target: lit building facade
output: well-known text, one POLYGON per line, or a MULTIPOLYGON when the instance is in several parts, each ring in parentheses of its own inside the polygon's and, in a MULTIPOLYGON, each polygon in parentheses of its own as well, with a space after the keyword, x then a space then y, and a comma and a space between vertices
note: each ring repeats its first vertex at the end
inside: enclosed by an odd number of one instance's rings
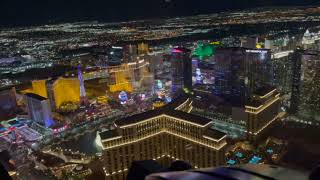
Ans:
POLYGON ((107 179, 125 179, 127 171, 134 160, 140 160, 153 159, 158 161, 164 165, 169 165, 172 161, 181 160, 188 162, 196 168, 201 168, 217 166, 224 164, 224 154, 227 143, 225 134, 211 128, 212 125, 211 120, 187 113, 192 107, 192 100, 183 98, 168 105, 140 114, 116 121, 116 129, 111 130, 100 133, 97 139, 99 139, 103 148, 103 154, 104 170, 107 179))
POLYGON ((304 49, 307 49, 312 48, 316 41, 318 41, 320 38, 320 33, 319 33, 320 31, 316 32, 311 32, 309 31, 311 30, 307 29, 302 38, 302 39, 301 43, 304 49))
POLYGON ((320 79, 320 53, 317 51, 312 51, 296 50, 292 56, 294 63, 294 71, 292 91, 291 104, 291 109, 292 113, 296 113, 305 120, 315 123, 320 123, 320 79))
POLYGON ((191 52, 189 49, 178 47, 179 48, 174 48, 171 53, 171 63, 172 83, 172 88, 173 92, 175 92, 183 88, 192 89, 192 63, 191 52))
POLYGON ((43 97, 48 98, 47 90, 46 85, 46 80, 33 80, 32 83, 32 91, 33 93, 43 97))
POLYGON ((248 48, 256 48, 256 46, 258 42, 258 37, 245 37, 247 38, 242 38, 241 41, 241 47, 248 48))
POLYGON ((149 45, 145 43, 141 42, 143 43, 138 44, 138 55, 145 55, 149 53, 149 45))
POLYGON ((274 84, 281 93, 286 94, 291 94, 292 87, 293 67, 294 65, 290 55, 289 56, 285 56, 278 58, 273 58, 272 60, 272 64, 274 72, 274 84))
POLYGON ((108 58, 108 65, 111 66, 117 66, 122 64, 123 62, 124 53, 123 52, 123 47, 112 46, 109 53, 108 58))
POLYGON ((233 100, 237 101, 242 105, 246 102, 253 92, 261 87, 268 85, 272 85, 273 81, 273 72, 270 60, 271 60, 271 54, 269 50, 263 49, 234 48, 233 48, 217 48, 215 58, 215 64, 214 68, 215 78, 215 85, 214 94, 220 96, 226 97, 233 100))
POLYGON ((49 127, 51 127, 54 123, 53 119, 52 118, 52 113, 51 106, 49 100, 49 99, 43 97, 36 94, 31 93, 27 93, 26 95, 25 93, 25 97, 27 104, 28 113, 31 119, 36 122, 48 128, 49 127))
POLYGON ((138 56, 138 50, 136 45, 133 45, 129 44, 131 45, 126 45, 124 48, 123 54, 124 53, 123 57, 124 59, 124 63, 127 63, 132 62, 136 60, 138 56))
POLYGON ((108 85, 109 83, 109 91, 112 92, 124 91, 131 92, 133 91, 133 88, 127 77, 125 72, 121 71, 117 72, 113 72, 112 74, 110 74, 108 85))
POLYGON ((149 55, 149 58, 150 66, 149 66, 152 73, 154 74, 155 78, 155 79, 160 78, 163 73, 164 69, 164 62, 163 53, 154 52, 149 55))
MULTIPOLYGON (((201 79, 202 79, 201 83, 197 82, 197 72, 196 74, 197 69, 195 70, 193 74, 195 78, 194 78, 196 83, 199 84, 201 84, 214 85, 215 81, 214 73, 215 63, 213 59, 209 61, 199 61, 198 66, 198 67, 201 71, 201 79)), ((193 62, 194 64, 194 59, 193 62)))
POLYGON ((141 88, 141 85, 145 79, 152 77, 151 76, 149 69, 149 62, 148 62, 143 59, 141 60, 137 60, 134 62, 128 63, 124 63, 119 66, 113 66, 108 68, 108 73, 110 74, 108 83, 110 92, 115 92, 124 91, 131 92, 136 88, 141 88))
POLYGON ((55 80, 48 80, 46 84, 47 88, 47 93, 50 100, 51 106, 55 109, 59 109, 60 106, 64 103, 72 103, 79 104, 80 100, 80 83, 79 79, 75 78, 64 78, 62 77, 55 80))
POLYGON ((6 88, 0 89, 0 121, 7 120, 16 116, 17 107, 16 96, 16 91, 14 87, 8 87, 10 88, 6 88))
POLYGON ((268 131, 273 124, 285 114, 280 111, 280 102, 281 104, 280 94, 276 88, 269 86, 257 89, 245 104, 241 106, 235 105, 227 101, 220 97, 213 95, 210 91, 206 92, 202 91, 194 91, 196 98, 193 98, 193 108, 191 113, 211 119, 215 125, 215 129, 225 133, 231 138, 247 140, 254 142, 260 139, 265 138, 268 131))
POLYGON ((294 63, 292 58, 294 55, 289 53, 282 56, 278 56, 280 57, 275 56, 271 59, 274 73, 274 85, 280 93, 281 95, 282 103, 281 107, 286 109, 284 110, 288 110, 290 109, 290 105, 292 90, 293 81, 294 73, 294 63))
POLYGON ((50 99, 50 104, 53 111, 57 110, 56 109, 56 106, 54 94, 54 88, 53 90, 54 81, 57 79, 50 79, 46 81, 46 88, 49 101, 50 99))
POLYGON ((246 126, 247 126, 247 139, 254 141, 264 136, 269 127, 273 125, 283 114, 280 113, 280 93, 275 88, 269 87, 264 87, 255 91, 249 102, 246 104, 245 109, 247 120, 246 126))

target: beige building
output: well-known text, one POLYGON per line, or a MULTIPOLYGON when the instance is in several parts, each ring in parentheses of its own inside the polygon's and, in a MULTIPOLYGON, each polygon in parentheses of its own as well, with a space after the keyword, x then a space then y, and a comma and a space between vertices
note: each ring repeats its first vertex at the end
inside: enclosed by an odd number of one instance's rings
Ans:
POLYGON ((280 93, 274 88, 271 87, 267 88, 262 88, 255 92, 251 100, 245 107, 245 111, 247 114, 247 131, 248 139, 251 140, 256 140, 264 136, 265 133, 268 128, 277 120, 278 120, 281 114, 280 111, 280 93))
POLYGON ((117 180, 124 179, 133 160, 143 160, 154 159, 164 165, 168 165, 175 160, 182 160, 187 162, 196 168, 201 168, 217 166, 224 164, 224 158, 225 148, 227 144, 225 134, 216 130, 212 129, 212 121, 208 119, 187 113, 191 111, 192 107, 192 101, 186 97, 180 97, 174 102, 163 107, 157 109, 116 121, 115 124, 116 128, 111 130, 100 133, 101 144, 103 148, 103 155, 104 171, 107 179, 117 180))

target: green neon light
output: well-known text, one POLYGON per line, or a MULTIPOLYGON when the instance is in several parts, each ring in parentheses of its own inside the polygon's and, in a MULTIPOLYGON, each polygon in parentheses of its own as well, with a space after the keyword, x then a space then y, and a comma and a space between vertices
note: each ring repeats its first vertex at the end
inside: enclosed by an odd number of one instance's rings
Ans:
POLYGON ((210 43, 209 45, 209 43, 203 44, 202 42, 198 42, 197 47, 194 51, 193 54, 193 56, 199 57, 200 60, 201 58, 201 60, 206 57, 210 57, 215 55, 215 44, 210 43))

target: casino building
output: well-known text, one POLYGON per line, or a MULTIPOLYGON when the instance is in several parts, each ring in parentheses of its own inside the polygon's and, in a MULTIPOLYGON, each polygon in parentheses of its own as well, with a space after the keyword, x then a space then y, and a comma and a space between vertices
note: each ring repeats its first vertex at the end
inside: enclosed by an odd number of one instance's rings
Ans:
POLYGON ((24 95, 26 96, 25 97, 27 104, 28 113, 30 117, 33 121, 38 123, 48 128, 55 124, 52 118, 52 112, 50 104, 49 99, 32 93, 28 93, 24 95))
POLYGON ((97 137, 100 141, 103 148, 103 155, 104 171, 107 179, 115 180, 122 179, 126 179, 126 175, 131 163, 135 160, 144 160, 153 159, 164 165, 168 165, 175 160, 182 160, 187 162, 196 168, 201 168, 217 166, 224 164, 224 154, 227 143, 225 134, 219 131, 212 129, 212 120, 211 120, 187 113, 192 110, 192 101, 187 97, 181 96, 173 102, 165 106, 140 114, 119 120, 115 121, 115 128, 110 130, 99 133, 97 137))
POLYGON ((134 62, 126 63, 116 66, 110 66, 108 69, 109 77, 108 81, 109 91, 112 92, 117 92, 122 91, 131 92, 135 90, 135 89, 139 89, 141 88, 143 83, 152 82, 153 82, 152 76, 150 75, 149 68, 149 62, 148 62, 143 59, 142 60, 138 60, 134 62))
POLYGON ((256 141, 258 139, 265 136, 267 129, 273 125, 276 121, 280 119, 283 114, 280 111, 280 94, 277 89, 270 87, 264 87, 257 90, 253 95, 250 100, 245 106, 247 133, 247 138, 252 141, 256 141))
POLYGON ((214 74, 215 80, 214 94, 218 96, 230 99, 236 100, 240 105, 244 105, 256 90, 264 86, 273 84, 273 69, 270 62, 271 58, 270 50, 264 49, 255 49, 232 47, 226 48, 217 48, 215 58, 214 74))
POLYGON ((62 104, 67 103, 72 103, 79 104, 80 100, 80 82, 78 78, 71 78, 61 77, 56 79, 52 79, 36 80, 32 81, 32 90, 31 92, 45 98, 49 99, 52 110, 55 110, 60 108, 62 104))
POLYGON ((270 131, 269 130, 281 118, 287 114, 280 111, 280 107, 281 99, 279 91, 274 86, 264 86, 254 91, 251 96, 244 105, 241 105, 237 102, 229 101, 213 95, 207 92, 194 91, 195 97, 197 98, 193 98, 193 107, 191 113, 213 120, 214 128, 220 131, 226 133, 228 137, 246 140, 255 143, 267 137, 270 131))

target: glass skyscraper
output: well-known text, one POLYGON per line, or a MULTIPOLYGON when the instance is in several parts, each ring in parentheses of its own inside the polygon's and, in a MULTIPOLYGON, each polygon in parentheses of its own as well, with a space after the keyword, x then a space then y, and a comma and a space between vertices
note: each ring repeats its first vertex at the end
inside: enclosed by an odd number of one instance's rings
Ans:
POLYGON ((174 92, 178 90, 179 89, 184 88, 191 89, 192 87, 192 66, 191 51, 188 49, 180 47, 173 49, 171 55, 171 63, 172 83, 172 88, 174 92))
POLYGON ((273 84, 273 75, 271 63, 271 54, 269 50, 263 49, 234 48, 233 48, 217 48, 215 58, 215 68, 214 72, 215 76, 214 94, 228 99, 239 105, 244 105, 251 96, 254 91, 264 86, 273 84))
POLYGON ((53 119, 52 118, 52 112, 50 103, 48 98, 45 98, 36 94, 30 93, 26 93, 25 96, 27 104, 28 112, 30 118, 34 121, 48 128, 49 127, 51 127, 54 123, 53 119))
POLYGON ((298 113, 299 116, 307 120, 313 121, 319 123, 320 121, 320 93, 319 95, 320 89, 320 53, 317 51, 312 51, 296 50, 292 57, 294 62, 294 72, 292 93, 291 104, 291 111, 294 113, 298 113))

